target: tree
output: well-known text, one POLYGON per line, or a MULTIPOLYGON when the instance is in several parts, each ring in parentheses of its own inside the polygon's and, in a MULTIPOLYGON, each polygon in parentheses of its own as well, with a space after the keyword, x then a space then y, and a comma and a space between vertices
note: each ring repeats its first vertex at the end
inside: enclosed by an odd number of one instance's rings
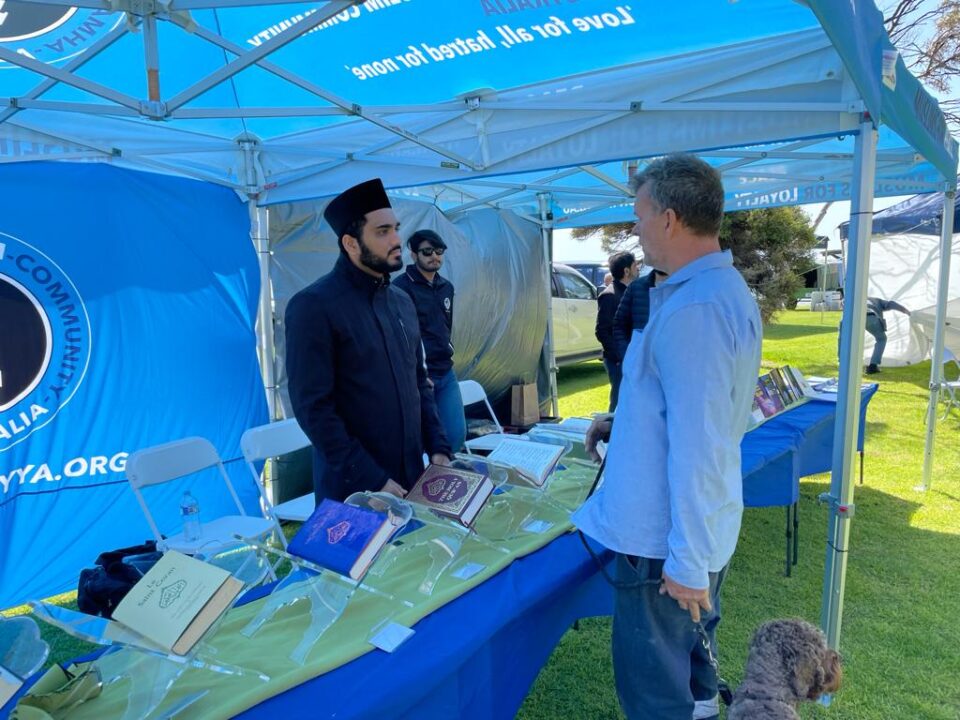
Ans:
POLYGON ((632 251, 638 247, 636 237, 631 235, 633 225, 632 221, 627 223, 614 223, 606 225, 574 228, 571 233, 572 239, 581 240, 600 234, 601 247, 608 255, 621 250, 632 251))
MULTIPOLYGON (((730 212, 725 214, 720 237, 721 247, 732 251, 735 266, 741 273, 756 297, 764 323, 769 322, 775 312, 792 305, 796 293, 802 286, 801 275, 812 266, 810 251, 818 241, 807 217, 799 207, 778 207, 774 208, 730 212)), ((619 223, 608 225, 574 229, 571 234, 576 240, 600 234, 601 247, 608 253, 620 250, 638 250, 637 238, 630 235, 633 223, 619 223)))
MULTIPOLYGON (((960 73, 960 0, 898 0, 886 4, 883 8, 887 32, 903 58, 906 65, 920 80, 941 94, 951 92, 951 84, 960 73)), ((960 98, 946 97, 940 101, 940 107, 954 131, 960 128, 960 98)))
POLYGON ((810 252, 818 241, 805 213, 799 207, 777 207, 755 210, 730 212, 725 215, 721 231, 721 247, 732 251, 735 266, 741 273, 755 295, 764 324, 769 322, 777 311, 792 306, 796 293, 803 285, 801 275, 810 269, 812 264, 810 252))

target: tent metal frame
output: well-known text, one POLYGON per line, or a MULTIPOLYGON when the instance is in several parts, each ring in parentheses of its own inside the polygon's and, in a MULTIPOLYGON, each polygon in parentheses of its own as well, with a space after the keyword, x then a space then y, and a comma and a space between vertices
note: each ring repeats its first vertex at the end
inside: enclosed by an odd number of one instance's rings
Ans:
MULTIPOLYGON (((903 152, 878 152, 875 126, 861 101, 821 103, 777 102, 732 103, 682 100, 694 94, 703 80, 691 78, 683 87, 662 88, 670 97, 647 97, 633 101, 536 103, 481 93, 434 104, 363 106, 344 99, 270 60, 270 56, 360 0, 331 0, 256 47, 247 49, 198 24, 188 15, 191 10, 289 4, 306 0, 45 0, 41 3, 127 12, 129 23, 117 27, 61 68, 0 47, 0 60, 31 71, 43 78, 30 92, 0 102, 0 122, 59 140, 71 147, 62 159, 120 158, 152 170, 185 175, 233 188, 248 200, 251 240, 258 252, 261 280, 259 314, 261 359, 271 419, 276 412, 267 191, 278 183, 290 184, 355 161, 387 165, 441 168, 447 173, 434 184, 444 193, 455 182, 470 181, 470 190, 457 190, 468 199, 447 211, 461 212, 480 205, 515 208, 522 193, 536 193, 536 214, 520 213, 540 226, 546 261, 544 271, 549 289, 554 219, 550 210, 555 195, 574 194, 600 199, 599 204, 567 214, 583 218, 600 210, 629 204, 631 197, 626 185, 594 165, 584 163, 543 176, 538 182, 522 183, 488 177, 502 170, 503 161, 490 157, 484 114, 553 110, 582 116, 542 135, 517 155, 523 156, 632 115, 668 112, 818 113, 837 117, 838 133, 856 136, 852 158, 854 189, 852 218, 856 232, 850 247, 849 289, 841 340, 840 384, 830 493, 825 496, 831 507, 821 620, 833 648, 839 645, 850 524, 853 514, 853 482, 869 248, 874 184, 878 165, 911 159, 903 152), (193 134, 186 132, 161 150, 133 152, 121 146, 102 146, 35 127, 20 115, 26 109, 152 119, 323 117, 348 116, 383 130, 389 136, 353 153, 317 153, 323 160, 267 178, 258 159, 264 147, 257 137, 244 133, 228 143, 238 153, 239 181, 216 176, 194 166, 185 169, 164 156, 197 150, 183 140, 193 134), (164 101, 160 83, 162 68, 156 21, 163 19, 236 57, 164 101), (211 108, 191 104, 207 92, 249 68, 259 67, 327 104, 315 106, 211 108), (142 25, 147 98, 136 98, 76 74, 83 66, 138 25, 142 25), (476 112, 476 139, 482 160, 477 162, 432 140, 431 134, 476 112), (62 82, 105 103, 41 100, 42 96, 62 82), (389 156, 388 152, 406 141, 431 152, 431 158, 411 161, 389 156), (553 184, 581 172, 602 183, 590 190, 553 184), (417 131, 403 127, 403 123, 421 124, 417 131), (434 114, 429 123, 419 118, 434 114)), ((728 159, 722 170, 767 179, 818 182, 826 180, 803 173, 783 173, 755 165, 763 160, 837 160, 840 155, 806 150, 816 138, 783 138, 777 150, 748 147, 689 149, 706 157, 728 159)), ((955 178, 936 189, 946 190, 935 350, 942 353, 947 274, 955 178)), ((935 357, 931 373, 923 488, 928 486, 933 453, 933 418, 942 369, 935 357)), ((296 145, 298 132, 269 140, 271 151, 307 154, 312 148, 296 145)), ((546 339, 553 407, 557 413, 556 374, 549 312, 546 339)), ((827 38, 778 57, 779 63, 833 44, 827 38)), ((740 67, 744 75, 769 69, 766 57, 740 67)), ((20 154, 12 162, 34 157, 20 154)))

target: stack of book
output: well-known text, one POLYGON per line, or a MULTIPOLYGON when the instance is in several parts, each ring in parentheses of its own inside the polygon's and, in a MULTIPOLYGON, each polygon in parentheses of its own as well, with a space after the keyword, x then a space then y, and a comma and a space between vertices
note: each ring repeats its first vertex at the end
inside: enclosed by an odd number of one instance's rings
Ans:
POLYGON ((582 442, 592 422, 592 418, 582 417, 566 418, 557 423, 538 423, 533 427, 538 430, 565 435, 569 435, 573 438, 582 442))
POLYGON ((751 426, 756 426, 789 409, 805 402, 815 394, 800 372, 788 365, 772 370, 758 378, 755 390, 751 418, 751 426))

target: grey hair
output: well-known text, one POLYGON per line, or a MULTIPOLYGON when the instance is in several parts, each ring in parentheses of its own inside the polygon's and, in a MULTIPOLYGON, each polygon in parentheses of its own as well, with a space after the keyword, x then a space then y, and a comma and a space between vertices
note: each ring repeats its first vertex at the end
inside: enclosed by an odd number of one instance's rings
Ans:
POLYGON ((656 159, 630 180, 630 188, 635 194, 642 187, 646 186, 651 199, 661 211, 671 209, 685 226, 698 235, 715 236, 719 234, 724 212, 724 190, 719 172, 700 158, 689 154, 673 154, 656 159))

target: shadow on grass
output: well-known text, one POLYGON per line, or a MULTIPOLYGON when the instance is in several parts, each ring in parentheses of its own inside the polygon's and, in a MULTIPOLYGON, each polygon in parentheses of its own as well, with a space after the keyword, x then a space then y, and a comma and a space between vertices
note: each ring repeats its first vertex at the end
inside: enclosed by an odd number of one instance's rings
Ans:
POLYGON ((602 362, 595 360, 562 367, 558 370, 558 382, 563 384, 562 393, 566 395, 600 387, 608 383, 609 379, 602 362))

